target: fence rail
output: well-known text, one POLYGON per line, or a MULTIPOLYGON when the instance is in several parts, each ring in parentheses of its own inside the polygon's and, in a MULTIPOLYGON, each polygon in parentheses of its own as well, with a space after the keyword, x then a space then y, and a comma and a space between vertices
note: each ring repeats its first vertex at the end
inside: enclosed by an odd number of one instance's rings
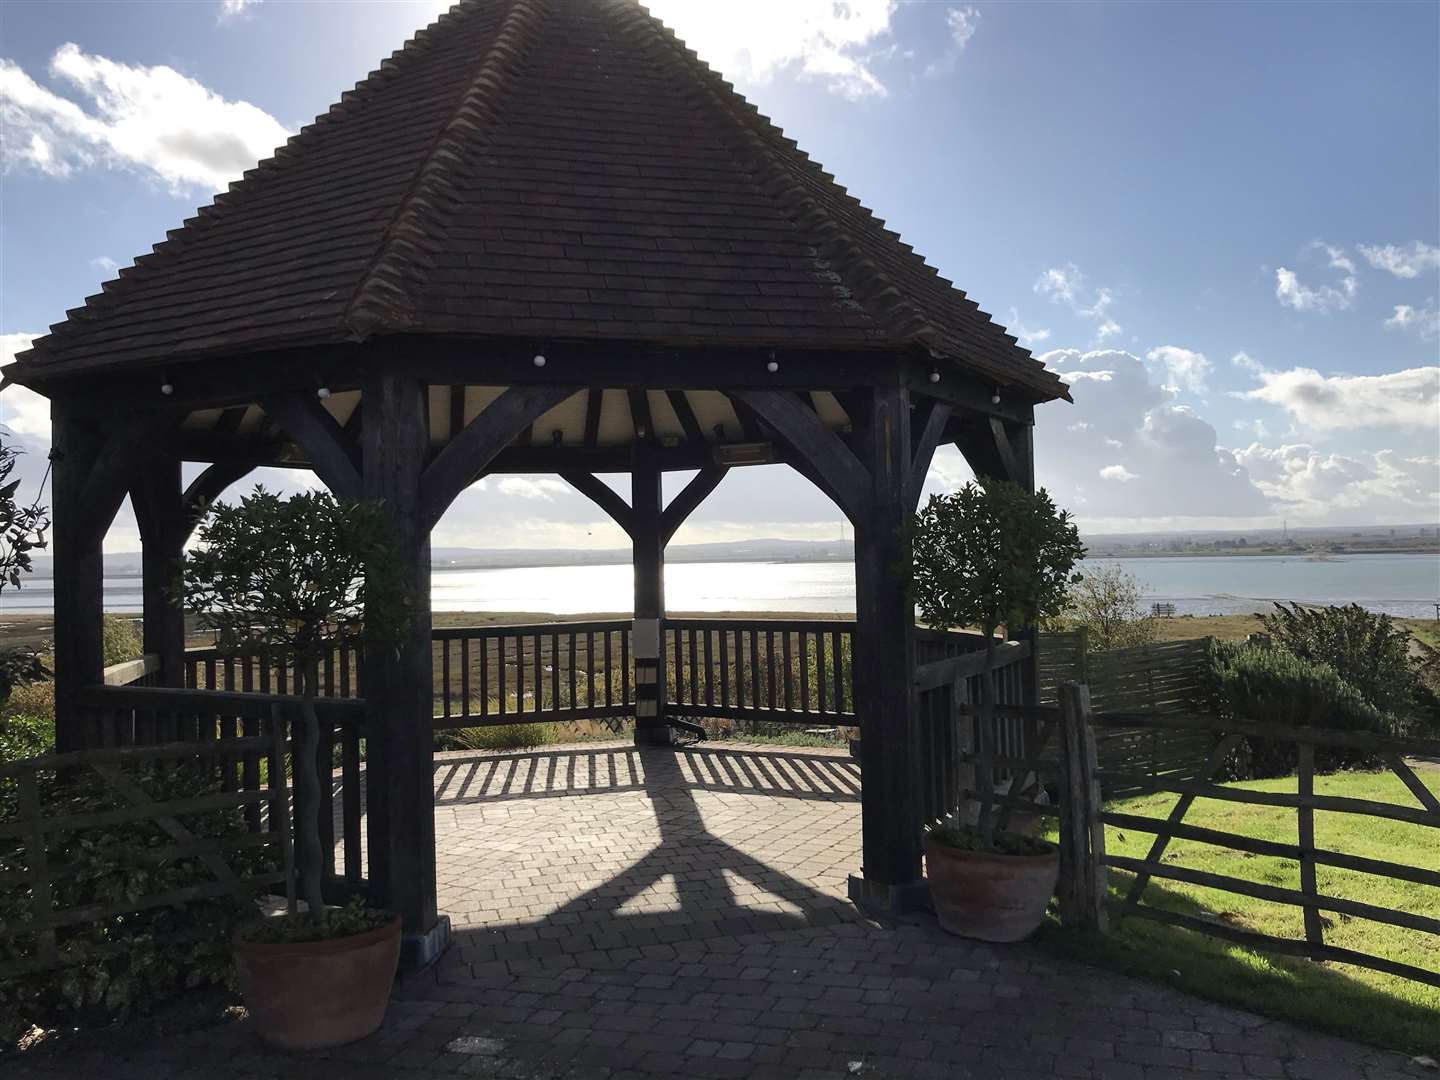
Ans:
MULTIPOLYGON (((9 978, 91 960, 98 954, 92 943, 72 950, 62 938, 63 931, 156 909, 227 896, 248 904, 257 894, 291 879, 284 735, 278 726, 270 734, 111 747, 47 755, 0 764, 0 784, 12 788, 13 801, 0 828, 0 890, 22 892, 25 917, 0 923, 0 934, 10 958, 0 964, 0 978, 9 978), (135 856, 153 864, 194 858, 210 879, 164 891, 118 899, 65 903, 62 887, 82 871, 71 850, 73 838, 89 829, 122 826, 131 831, 152 823, 169 842, 148 847, 135 856), (146 767, 172 774, 185 767, 194 770, 193 792, 178 798, 156 798, 146 784, 146 767), (185 821, 196 815, 239 810, 253 827, 199 837, 185 821), (64 813, 50 797, 51 791, 77 790, 77 784, 115 805, 108 809, 64 813), (270 863, 248 868, 231 865, 237 854, 259 848, 273 851, 270 863), (266 761, 266 783, 244 786, 238 779, 257 758, 266 761), (265 828, 258 826, 260 810, 267 810, 265 828)), ((105 687, 104 697, 150 692, 105 687)))
POLYGON ((1196 717, 1099 714, 1095 718, 1098 727, 1153 728, 1206 733, 1213 748, 1194 778, 1147 775, 1101 765, 1095 772, 1102 785, 1175 794, 1179 797, 1165 819, 1104 809, 1098 818, 1105 825, 1155 837, 1144 859, 1104 855, 1102 865, 1134 874, 1119 912, 1231 940, 1264 951, 1353 964, 1440 988, 1440 972, 1327 943, 1322 911, 1440 936, 1440 919, 1360 900, 1328 895, 1318 888, 1317 866, 1329 866, 1386 879, 1440 887, 1440 873, 1432 866, 1414 866, 1318 847, 1315 835, 1316 811, 1350 814, 1440 830, 1440 800, 1405 761, 1405 755, 1440 755, 1440 740, 1394 738, 1364 732, 1323 730, 1265 723, 1237 724, 1196 717), (1144 904, 1148 885, 1156 879, 1197 886, 1302 909, 1304 938, 1273 935, 1144 904), (1315 793, 1316 750, 1322 748, 1370 751, 1381 760, 1414 798, 1414 806, 1315 793), (1217 781, 1215 777, 1243 738, 1294 742, 1299 750, 1295 792, 1257 791, 1217 781), (1296 862, 1299 868, 1299 889, 1186 867, 1166 853, 1176 839, 1296 862), (1284 843, 1185 823, 1196 799, 1276 807, 1295 811, 1296 843, 1284 843))
MULTIPOLYGON (((87 746, 92 750, 134 748, 143 756, 157 746, 171 744, 244 747, 233 767, 217 771, 222 794, 267 791, 269 756, 262 743, 279 737, 293 757, 290 745, 300 715, 301 697, 236 691, 102 685, 81 691, 75 699, 85 726, 87 746)), ((338 896, 365 883, 365 865, 363 848, 365 701, 360 698, 320 698, 314 702, 319 728, 320 817, 327 893, 338 896)), ((267 827, 262 800, 252 800, 245 812, 251 830, 258 832, 267 827)))

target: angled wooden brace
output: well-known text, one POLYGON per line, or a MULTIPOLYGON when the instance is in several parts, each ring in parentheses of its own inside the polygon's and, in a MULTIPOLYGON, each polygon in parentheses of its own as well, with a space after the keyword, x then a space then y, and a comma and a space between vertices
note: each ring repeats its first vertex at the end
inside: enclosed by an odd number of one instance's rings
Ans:
POLYGON ((134 417, 121 423, 109 436, 86 477, 82 494, 78 502, 80 517, 76 530, 77 544, 82 547, 97 543, 103 538, 130 489, 135 473, 153 453, 158 436, 164 436, 179 420, 171 416, 160 420, 153 416, 134 417))
POLYGON ((425 469, 420 481, 419 515, 421 531, 429 532, 460 492, 487 468, 494 458, 545 413, 579 391, 577 387, 534 387, 510 387, 457 433, 425 469))
POLYGON ((869 473, 842 439, 825 425, 814 412, 789 393, 776 390, 735 390, 730 396, 746 405, 767 424, 813 472, 815 478, 852 522, 865 515, 869 506, 871 481, 869 473))
POLYGON ((305 453, 313 470, 335 496, 342 498, 360 498, 362 494, 358 447, 334 418, 312 395, 300 392, 289 392, 260 399, 261 407, 305 453))
POLYGON ((702 469, 670 503, 661 513, 661 534, 662 544, 668 544, 674 534, 689 516, 719 484, 729 472, 728 466, 713 464, 702 469))
POLYGON ((560 477, 606 512, 625 532, 633 538, 634 532, 634 516, 632 508, 618 493, 592 473, 573 470, 559 472, 560 477))
POLYGON ((907 495, 909 506, 913 510, 918 503, 925 480, 936 449, 942 440, 952 412, 952 406, 946 402, 935 400, 931 403, 924 425, 920 430, 916 439, 907 486, 907 495))
POLYGON ((208 505, 229 487, 254 469, 253 462, 223 461, 209 465, 187 487, 181 497, 181 512, 183 516, 184 539, 188 539, 203 517, 208 505))

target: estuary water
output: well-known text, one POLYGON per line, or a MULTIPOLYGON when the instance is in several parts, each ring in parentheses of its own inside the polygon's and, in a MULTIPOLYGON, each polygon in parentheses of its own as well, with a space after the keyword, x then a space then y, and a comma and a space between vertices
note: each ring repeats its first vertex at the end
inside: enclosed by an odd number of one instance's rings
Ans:
MULTIPOLYGON (((1440 559, 1432 555, 1381 554, 1325 557, 1291 556, 1182 556, 1093 560, 1089 565, 1115 561, 1140 581, 1148 601, 1174 603, 1178 614, 1233 614, 1267 610, 1275 599, 1328 605, 1356 602, 1374 611, 1409 617, 1434 617, 1440 596, 1440 559)), ((845 562, 670 563, 666 571, 666 600, 669 611, 796 611, 846 613, 854 611, 853 566, 845 562)), ((434 569, 431 596, 436 611, 522 611, 567 614, 628 611, 631 607, 632 572, 628 564, 488 569, 434 569)), ((21 591, 5 590, 0 605, 5 613, 49 612, 53 604, 53 581, 34 576, 21 591)), ((105 607, 114 612, 140 609, 140 580, 135 577, 117 577, 105 581, 105 607)))

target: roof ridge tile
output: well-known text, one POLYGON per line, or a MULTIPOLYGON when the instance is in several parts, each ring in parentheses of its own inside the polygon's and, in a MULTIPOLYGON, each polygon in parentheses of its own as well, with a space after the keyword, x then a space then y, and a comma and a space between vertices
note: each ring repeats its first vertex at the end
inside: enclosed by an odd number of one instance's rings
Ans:
POLYGON ((440 218, 455 198, 455 174, 477 151, 477 147, 495 121, 514 72, 540 28, 549 6, 548 0, 510 0, 510 7, 477 70, 417 172, 413 184, 400 203, 372 263, 357 286, 343 318, 344 327, 361 340, 382 329, 401 329, 414 322, 414 293, 424 285, 418 269, 433 257, 440 218))

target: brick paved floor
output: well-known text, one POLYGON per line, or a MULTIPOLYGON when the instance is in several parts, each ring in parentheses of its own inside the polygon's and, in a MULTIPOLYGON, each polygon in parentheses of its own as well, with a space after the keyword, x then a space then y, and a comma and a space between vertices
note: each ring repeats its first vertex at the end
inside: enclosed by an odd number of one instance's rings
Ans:
POLYGON ((1101 1078, 1163 1080, 1181 1076, 1357 1080, 1436 1076, 1405 1059, 1203 1002, 1152 984, 1062 961, 1027 945, 990 947, 946 936, 927 917, 882 923, 863 919, 842 900, 845 875, 858 867, 858 773, 846 755, 826 752, 695 748, 675 754, 613 745, 522 754, 449 756, 436 763, 440 905, 456 919, 456 945, 434 969, 401 983, 382 1031, 361 1043, 317 1055, 287 1056, 262 1051, 245 1021, 145 1045, 96 1044, 11 1065, 16 1076, 223 1080, 281 1077, 351 1078, 473 1076, 618 1080, 631 1077, 800 1078, 1101 1078))

